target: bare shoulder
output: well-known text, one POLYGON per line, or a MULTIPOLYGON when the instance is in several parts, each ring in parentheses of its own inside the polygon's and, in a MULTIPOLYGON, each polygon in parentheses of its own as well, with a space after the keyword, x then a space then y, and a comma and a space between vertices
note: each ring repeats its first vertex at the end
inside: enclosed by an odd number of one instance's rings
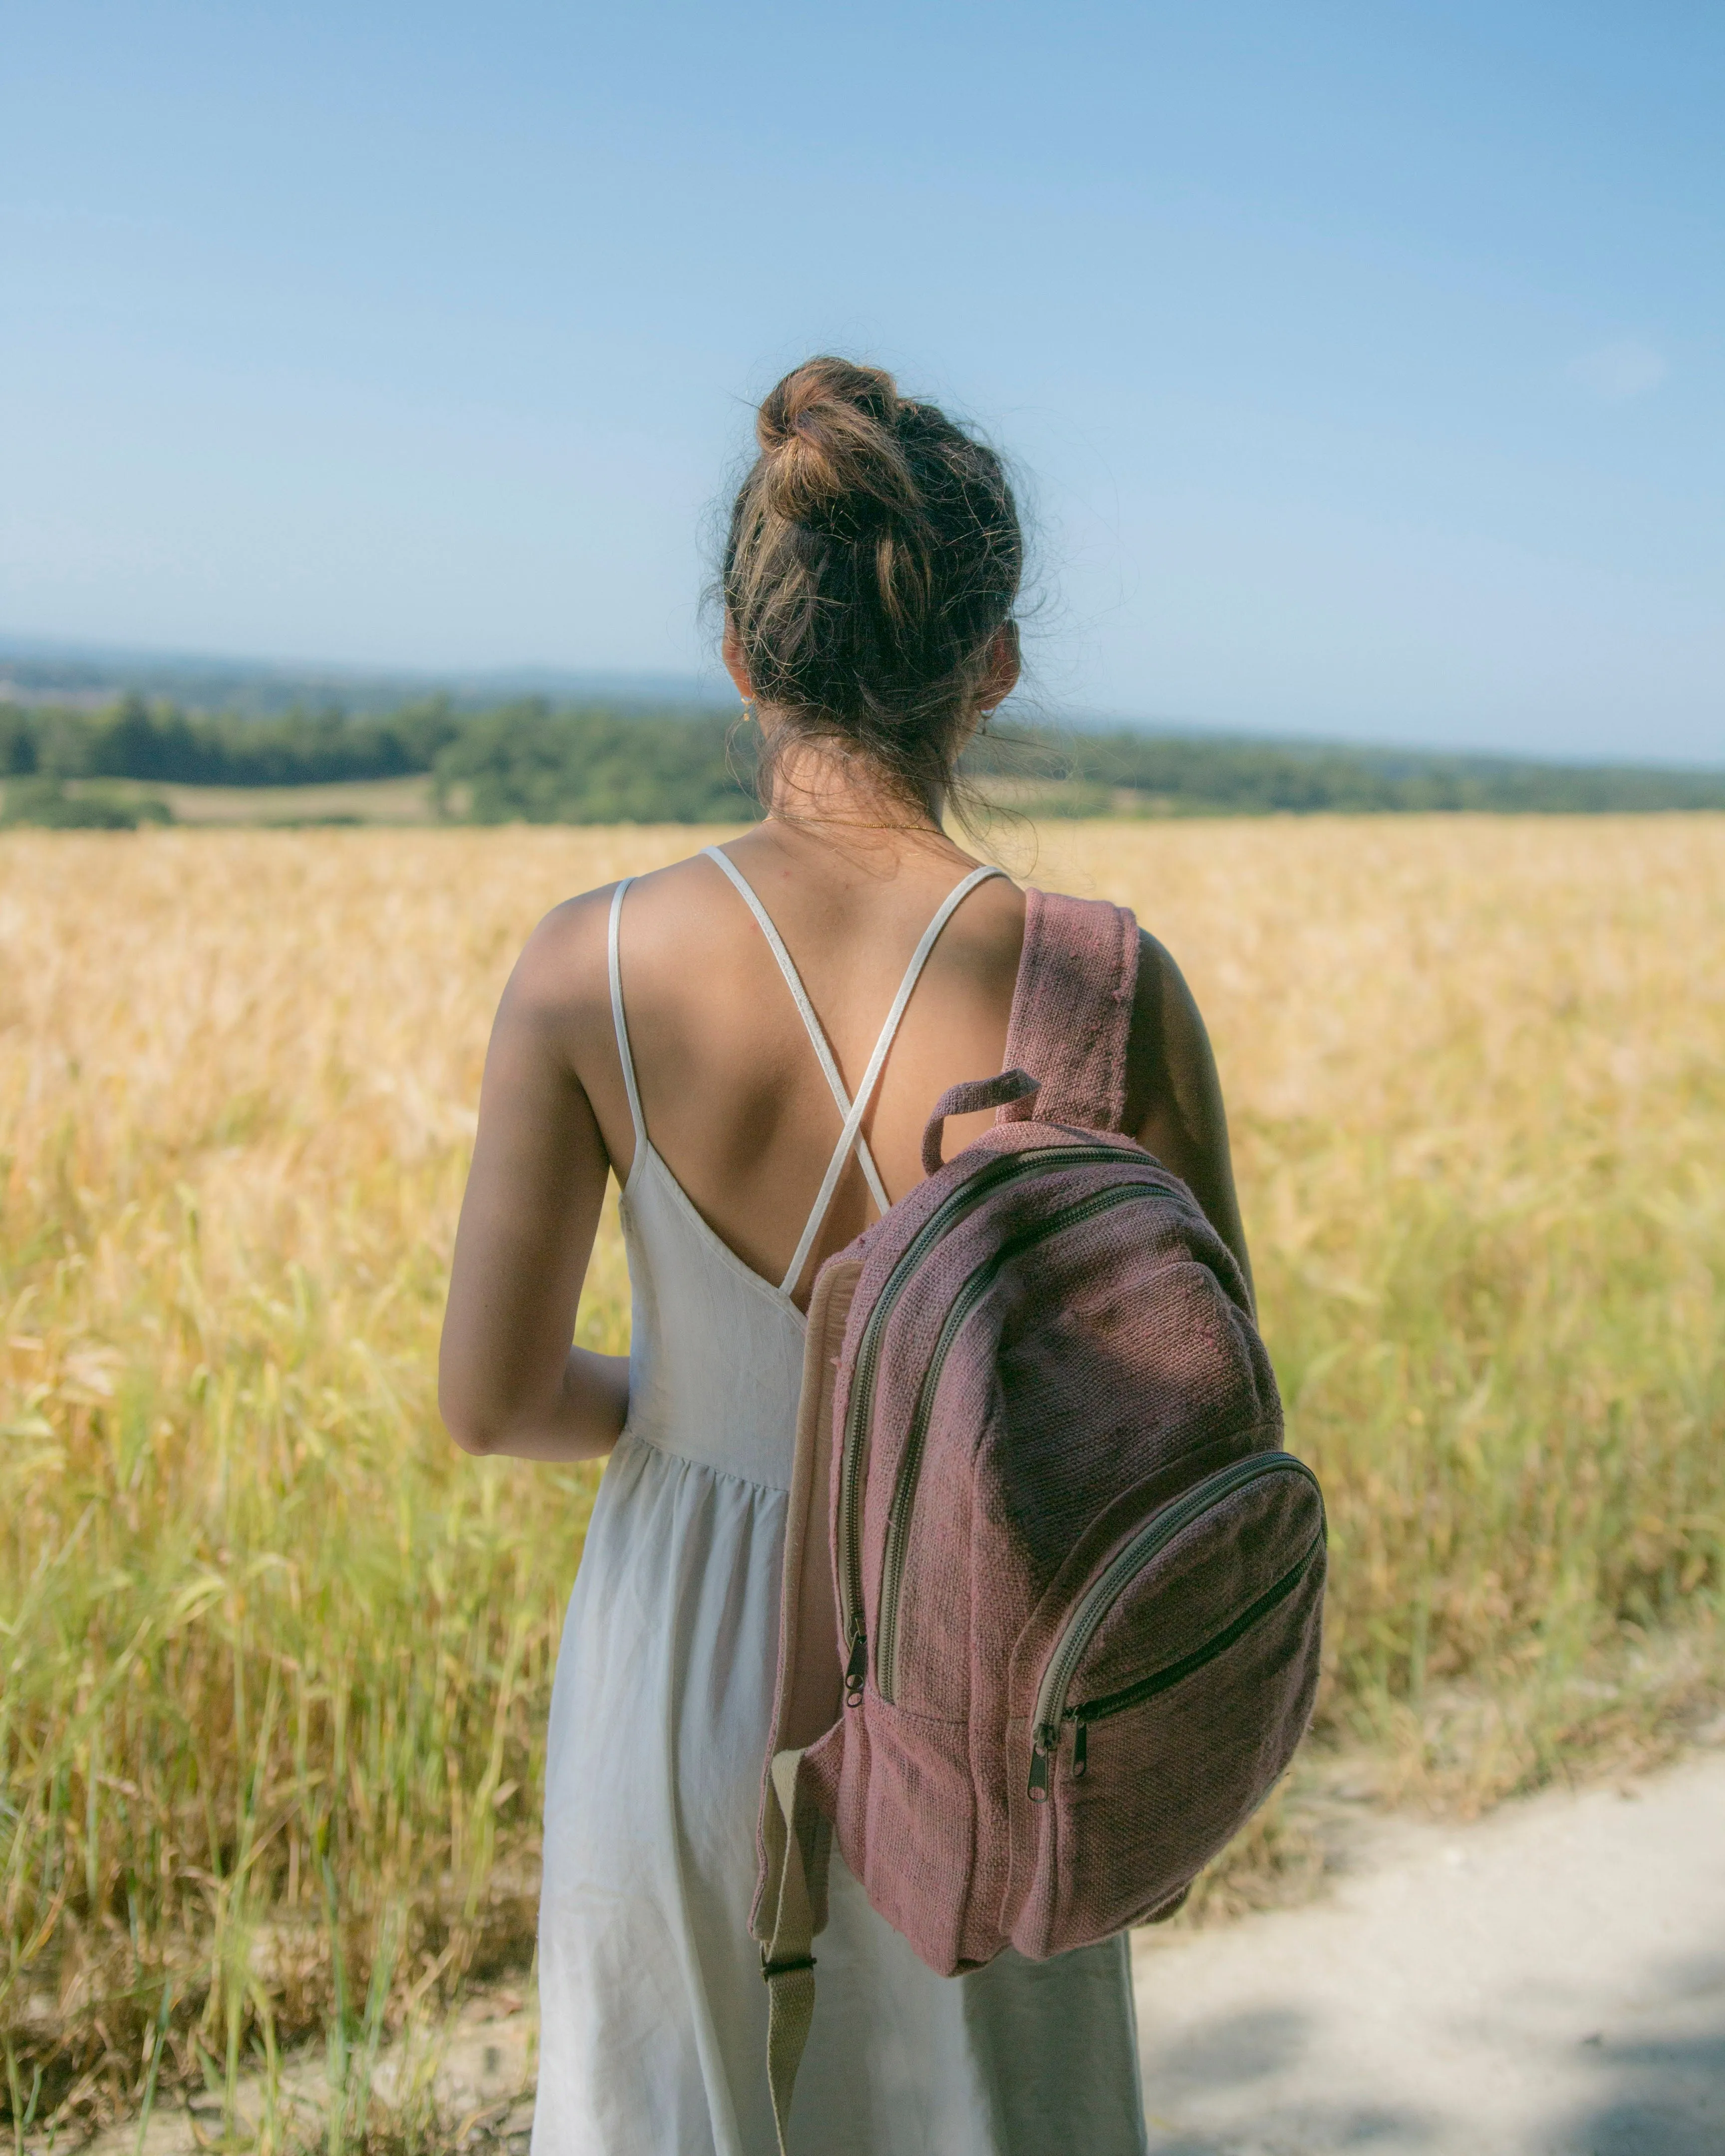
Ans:
POLYGON ((1004 871, 993 874, 978 884, 953 917, 956 923, 969 923, 981 935, 1022 943, 1026 915, 1026 892, 1004 871))
MULTIPOLYGON (((569 898, 552 908, 532 930, 511 973, 506 996, 528 1010, 574 1016, 590 1007, 609 1012, 608 947, 610 914, 619 884, 613 882, 569 898)), ((629 879, 626 933, 633 944, 655 935, 666 918, 665 897, 675 892, 672 906, 678 906, 684 886, 699 877, 702 866, 697 856, 629 879)))
POLYGON ((1024 891, 1004 875, 997 875, 980 882, 952 916, 937 947, 947 968, 969 977, 980 992, 1010 1004, 1020 962, 1025 930, 1026 905, 1024 891))
MULTIPOLYGON (((609 1071, 614 1028, 610 995, 609 934, 613 903, 619 886, 614 882, 572 897, 552 908, 535 927, 516 960, 500 1007, 500 1023, 539 1034, 585 1078, 593 1070, 609 1071)), ((686 892, 708 867, 697 856, 630 879, 620 924, 625 969, 638 978, 639 959, 651 955, 680 925, 685 937, 691 925, 686 892)))
POLYGON ((504 993, 501 1011, 516 1022, 557 1032, 579 1026, 584 1018, 608 1009, 608 929, 614 884, 571 898, 553 907, 534 928, 520 953, 504 993))

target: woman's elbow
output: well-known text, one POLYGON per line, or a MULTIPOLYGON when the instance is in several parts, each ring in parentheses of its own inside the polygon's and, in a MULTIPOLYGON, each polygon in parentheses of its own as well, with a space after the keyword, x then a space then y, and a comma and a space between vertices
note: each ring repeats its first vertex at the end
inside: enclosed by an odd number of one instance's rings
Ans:
POLYGON ((454 1444, 463 1452, 475 1457, 493 1456, 501 1450, 506 1436, 497 1417, 487 1414, 479 1402, 462 1398, 454 1387, 445 1383, 439 1386, 438 1406, 440 1417, 454 1444))
POLYGON ((499 1449, 498 1440, 481 1425, 475 1423, 453 1419, 446 1414, 443 1417, 446 1429, 457 1448, 465 1454, 475 1458, 493 1457, 499 1449))

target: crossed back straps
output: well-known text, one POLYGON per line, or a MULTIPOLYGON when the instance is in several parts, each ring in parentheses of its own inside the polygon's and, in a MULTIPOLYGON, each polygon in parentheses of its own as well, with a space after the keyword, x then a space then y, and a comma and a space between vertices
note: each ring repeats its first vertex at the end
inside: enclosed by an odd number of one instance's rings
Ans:
POLYGON ((927 927, 912 954, 880 1032, 854 1100, 848 1096, 830 1046, 788 949, 758 896, 732 860, 719 848, 709 846, 702 852, 719 866, 744 900, 762 929, 793 997, 843 1121, 839 1139, 781 1286, 782 1293, 793 1294, 823 1224, 848 1158, 855 1152, 875 1204, 883 1214, 891 1204, 861 1127, 910 998, 939 937, 963 900, 982 882, 1004 873, 997 867, 984 865, 969 873, 946 897, 927 927))
MULTIPOLYGON (((1084 900, 1027 889, 1025 926, 1003 1069, 1028 1071, 1040 1081, 1036 1096, 1001 1108, 1004 1120, 1023 1116, 1111 1131, 1122 1128, 1126 1096, 1126 1060, 1138 954, 1137 925, 1130 912, 1103 901, 1084 900)), ((837 1142, 783 1281, 780 1292, 792 1294, 803 1275, 848 1159, 854 1152, 874 1202, 883 1214, 891 1202, 861 1127, 908 1003, 939 937, 959 905, 978 885, 1005 871, 984 865, 964 877, 944 899, 918 941, 885 1019, 854 1100, 846 1090, 829 1041, 783 940, 758 896, 728 856, 715 846, 702 850, 722 871, 753 914, 784 978, 843 1122, 837 1142)), ((624 877, 614 889, 608 927, 610 989, 619 1051, 638 1147, 648 1142, 623 1008, 619 936, 623 900, 631 878, 624 877)))

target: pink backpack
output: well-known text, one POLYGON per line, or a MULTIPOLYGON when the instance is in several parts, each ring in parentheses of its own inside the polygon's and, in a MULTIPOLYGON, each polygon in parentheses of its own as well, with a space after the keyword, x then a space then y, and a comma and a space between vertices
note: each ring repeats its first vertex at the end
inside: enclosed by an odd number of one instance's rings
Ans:
POLYGON ((1285 1769, 1307 1723, 1317 1678, 1325 1519, 1316 1477, 1284 1450, 1278 1394, 1237 1265, 1183 1184, 1120 1132, 1139 938, 1125 910, 1031 891, 1004 1075, 955 1088, 937 1104, 923 1142, 927 1179, 820 1270, 812 1301, 788 1531, 777 1702, 759 1832, 760 1877, 752 1920, 771 1994, 769 2070, 781 2141, 810 2016, 830 1837, 877 1910, 938 1974, 975 1969, 1009 1946, 1040 1959, 1170 1912, 1285 1769), (943 1117, 994 1105, 1002 1113, 984 1137, 942 1166, 943 1117))

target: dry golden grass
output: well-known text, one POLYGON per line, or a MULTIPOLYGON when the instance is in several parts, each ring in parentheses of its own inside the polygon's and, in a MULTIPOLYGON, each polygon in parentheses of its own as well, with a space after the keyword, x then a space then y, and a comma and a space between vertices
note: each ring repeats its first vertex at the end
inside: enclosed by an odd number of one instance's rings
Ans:
MULTIPOLYGON (((459 1979, 521 1958, 530 1946, 540 1742, 558 1627, 592 1491, 587 1474, 465 1460, 439 1435, 432 1407, 432 1355, 489 1014, 516 946, 558 896, 690 850, 692 831, 9 834, 0 847, 0 2021, 10 2116, 95 2113, 165 2076, 231 2085, 244 2053, 323 2029, 339 2057, 459 1979)), ((1450 819, 1068 827, 1045 834, 1037 879, 1129 901, 1187 968, 1217 1039, 1266 1324, 1300 1448, 1324 1473, 1333 1513, 1328 1732, 1373 1748, 1384 1782, 1484 1800, 1600 1745, 1645 1746, 1710 1676, 1724 1532, 1725 819, 1573 822, 1450 819)), ((608 1227, 582 1318, 583 1337, 618 1347, 627 1323, 619 1250, 608 1227)), ((1285 1858, 1274 1815, 1256 1835, 1266 1865, 1285 1858)))

